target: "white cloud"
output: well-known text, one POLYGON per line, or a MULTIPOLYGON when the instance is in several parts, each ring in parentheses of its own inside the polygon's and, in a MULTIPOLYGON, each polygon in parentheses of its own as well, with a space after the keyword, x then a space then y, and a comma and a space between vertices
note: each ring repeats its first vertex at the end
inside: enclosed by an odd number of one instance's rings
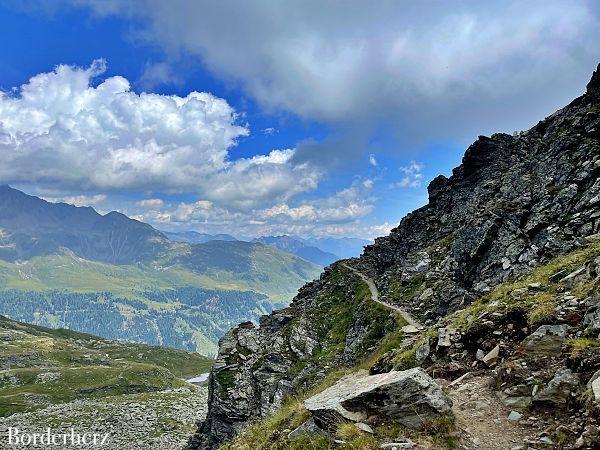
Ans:
POLYGON ((233 234, 251 236, 271 234, 350 235, 371 236, 369 230, 374 232, 375 228, 359 223, 374 210, 373 200, 370 193, 373 183, 356 183, 327 197, 291 203, 278 203, 273 206, 249 210, 233 210, 219 206, 209 200, 200 200, 192 203, 180 202, 172 203, 166 202, 159 207, 148 209, 138 202, 130 209, 125 208, 125 212, 136 219, 155 224, 158 228, 187 230, 194 229, 214 233, 226 231, 233 234))
POLYGON ((276 128, 272 127, 268 127, 266 128, 265 128, 261 131, 266 135, 272 135, 278 133, 278 131, 276 128))
POLYGON ((0 179, 17 184, 27 183, 67 190, 109 190, 122 189, 141 192, 193 192, 231 207, 250 208, 287 199, 296 194, 316 187, 321 173, 307 164, 293 164, 291 160, 295 150, 275 150, 266 155, 231 161, 229 151, 239 139, 249 134, 248 127, 238 124, 237 114, 227 102, 208 93, 192 92, 185 97, 132 92, 128 81, 124 77, 115 76, 102 80, 95 86, 91 83, 106 70, 106 62, 98 59, 87 69, 61 65, 52 72, 37 75, 13 94, 0 91, 0 150, 3 156, 0 162, 0 179))
POLYGON ((154 199, 146 199, 136 202, 136 205, 140 206, 144 208, 158 208, 164 205, 164 201, 161 199, 152 198, 154 199))
POLYGON ((76 206, 90 206, 97 205, 107 200, 107 195, 103 194, 90 195, 92 196, 85 195, 81 195, 58 197, 42 197, 48 201, 54 203, 62 202, 63 203, 72 204, 76 206))
POLYGON ((423 175, 421 172, 424 167, 422 163, 411 161, 408 166, 404 166, 399 168, 400 172, 402 172, 403 176, 399 182, 395 183, 390 186, 392 188, 416 188, 420 187, 423 180, 423 175))
POLYGON ((376 158, 374 154, 370 154, 369 157, 369 164, 374 167, 377 167, 378 164, 376 158))

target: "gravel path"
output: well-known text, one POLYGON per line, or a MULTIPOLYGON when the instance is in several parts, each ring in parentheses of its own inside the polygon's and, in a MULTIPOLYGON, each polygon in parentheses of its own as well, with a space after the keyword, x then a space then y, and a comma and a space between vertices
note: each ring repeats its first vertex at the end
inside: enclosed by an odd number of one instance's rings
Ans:
POLYGON ((455 416, 456 424, 461 436, 460 449, 471 450, 479 449, 494 450, 507 450, 522 444, 527 436, 532 430, 518 423, 507 420, 510 410, 503 406, 490 388, 491 377, 474 377, 450 390, 448 395, 453 401, 453 411, 455 416))
POLYGON ((21 433, 28 432, 43 433, 49 426, 54 434, 70 433, 71 428, 80 433, 109 433, 108 444, 101 446, 70 446, 27 445, 25 448, 44 449, 56 448, 62 450, 72 449, 99 448, 107 450, 175 450, 183 447, 189 437, 196 429, 195 423, 205 417, 207 408, 207 387, 191 387, 153 393, 124 395, 97 399, 78 400, 68 403, 55 405, 33 412, 14 414, 8 417, 0 418, 0 449, 9 449, 24 448, 23 446, 8 445, 8 427, 18 428, 21 433))

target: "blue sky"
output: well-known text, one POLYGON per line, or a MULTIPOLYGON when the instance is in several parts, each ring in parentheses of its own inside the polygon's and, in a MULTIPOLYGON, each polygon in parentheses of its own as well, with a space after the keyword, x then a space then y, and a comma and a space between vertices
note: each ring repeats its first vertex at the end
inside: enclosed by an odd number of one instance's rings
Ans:
POLYGON ((598 11, 593 2, 456 2, 434 2, 424 9, 417 2, 385 1, 369 7, 363 2, 200 2, 144 0, 139 2, 79 1, 0 2, 0 135, 0 180, 51 200, 93 206, 103 213, 115 209, 164 229, 230 233, 242 236, 267 234, 338 235, 373 237, 386 233, 402 216, 427 202, 426 185, 438 174, 450 175, 467 147, 478 135, 525 129, 583 92, 584 86, 600 58, 598 11))

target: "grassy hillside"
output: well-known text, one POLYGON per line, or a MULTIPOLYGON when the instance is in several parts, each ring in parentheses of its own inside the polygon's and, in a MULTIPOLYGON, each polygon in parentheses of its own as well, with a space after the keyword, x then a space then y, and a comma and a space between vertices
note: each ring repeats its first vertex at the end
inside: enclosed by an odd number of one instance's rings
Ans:
POLYGON ((266 294, 270 298, 291 298, 298 288, 307 280, 317 277, 320 271, 320 267, 265 245, 242 243, 253 246, 248 249, 234 250, 225 255, 230 262, 218 261, 223 258, 222 244, 234 246, 240 243, 219 243, 218 247, 207 244, 208 249, 196 250, 195 255, 169 255, 159 264, 114 265, 80 258, 70 252, 55 255, 37 256, 25 261, 11 262, 0 260, 0 288, 34 291, 53 290, 64 290, 83 293, 108 292, 130 298, 142 298, 145 290, 159 290, 188 286, 211 289, 234 290, 250 290, 266 294), (237 266, 243 260, 244 267, 237 266), (191 265, 193 270, 183 264, 191 265))
POLYGON ((208 250, 189 252, 189 246, 182 247, 180 254, 170 254, 165 260, 155 264, 117 265, 85 260, 67 251, 57 255, 37 256, 27 261, 15 262, 0 261, 0 313, 22 321, 53 327, 63 327, 88 332, 112 339, 125 339, 198 351, 204 354, 213 354, 218 340, 225 331, 240 321, 253 320, 277 307, 286 304, 305 280, 319 276, 319 267, 264 245, 232 242, 230 250, 224 252, 220 245, 208 245, 208 250))
POLYGON ((212 360, 194 353, 162 347, 105 340, 91 335, 60 329, 52 329, 21 323, 0 316, 0 416, 42 408, 51 404, 62 403, 81 398, 95 398, 125 394, 160 391, 185 385, 183 379, 207 372, 212 364, 212 360))

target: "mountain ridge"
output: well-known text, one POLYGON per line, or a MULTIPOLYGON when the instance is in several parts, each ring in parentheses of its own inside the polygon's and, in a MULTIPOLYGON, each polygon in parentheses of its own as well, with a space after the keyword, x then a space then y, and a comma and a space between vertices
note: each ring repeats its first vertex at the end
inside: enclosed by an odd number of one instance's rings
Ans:
POLYGON ((286 235, 281 235, 279 236, 264 236, 253 239, 253 242, 258 242, 275 247, 282 251, 294 254, 302 258, 322 266, 326 266, 341 258, 340 257, 332 253, 324 251, 318 247, 309 245, 302 241, 286 235))
POLYGON ((214 241, 198 244, 172 242, 151 226, 114 211, 101 216, 93 208, 51 203, 9 187, 0 187, 0 312, 22 320, 42 325, 69 327, 113 338, 140 340, 153 344, 165 342, 172 346, 212 353, 219 337, 238 320, 254 320, 277 305, 282 306, 288 303, 300 285, 318 275, 321 267, 263 244, 238 241, 214 241), (72 302, 86 305, 90 314, 104 314, 109 325, 100 329, 100 322, 68 308, 72 302), (228 302, 239 302, 235 311, 228 302))
MULTIPOLYGON (((297 426, 310 417, 301 403, 284 411, 279 428, 269 429, 274 420, 259 422, 258 427, 243 433, 249 422, 256 422, 280 410, 284 398, 329 386, 346 372, 362 367, 375 374, 421 366, 434 375, 453 378, 475 369, 487 372, 498 386, 509 386, 497 394, 506 399, 525 389, 537 401, 528 379, 548 393, 567 372, 555 369, 564 365, 578 374, 568 395, 584 395, 577 379, 589 380, 600 367, 599 346, 592 339, 586 365, 576 364, 562 351, 536 373, 535 363, 514 352, 524 337, 536 343, 535 327, 570 324, 569 339, 577 339, 591 326, 598 302, 600 250, 595 239, 600 231, 600 65, 587 87, 586 93, 524 132, 515 135, 499 134, 479 138, 466 150, 463 161, 450 178, 439 176, 428 185, 429 203, 406 216, 386 237, 377 238, 360 256, 346 263, 372 279, 384 303, 400 306, 428 327, 423 331, 410 329, 401 318, 371 301, 366 284, 340 262, 327 268, 320 278, 304 286, 289 307, 261 318, 259 327, 244 323, 229 331, 221 341, 217 361, 210 376, 209 414, 189 443, 188 449, 215 449, 242 432, 235 445, 266 441, 276 447, 290 446, 292 437, 281 430, 291 422, 297 426), (518 367, 523 374, 512 380, 512 367, 518 367), (568 295, 570 285, 578 295, 568 295)), ((597 427, 593 420, 575 420, 585 448, 587 427, 597 427)), ((555 394, 550 401, 565 414, 584 414, 565 406, 555 394)), ((310 444, 311 426, 310 419, 303 426, 310 444)), ((557 429, 551 417, 543 416, 549 429, 557 429)), ((361 408, 360 401, 348 405, 353 411, 361 408)), ((365 417, 377 411, 367 409, 365 417)))

